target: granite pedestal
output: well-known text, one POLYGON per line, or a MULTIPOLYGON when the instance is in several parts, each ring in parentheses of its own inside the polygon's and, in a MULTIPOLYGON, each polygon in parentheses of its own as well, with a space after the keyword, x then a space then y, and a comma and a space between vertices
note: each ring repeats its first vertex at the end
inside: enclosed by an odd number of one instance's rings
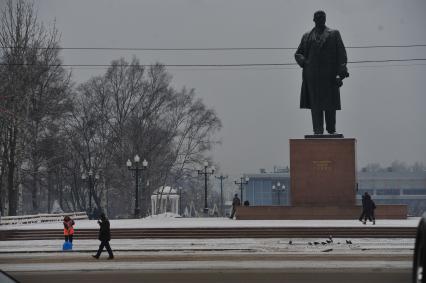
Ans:
POLYGON ((356 184, 356 161, 355 157, 356 139, 294 139, 290 140, 290 166, 291 186, 292 206, 351 206, 355 205, 356 184))

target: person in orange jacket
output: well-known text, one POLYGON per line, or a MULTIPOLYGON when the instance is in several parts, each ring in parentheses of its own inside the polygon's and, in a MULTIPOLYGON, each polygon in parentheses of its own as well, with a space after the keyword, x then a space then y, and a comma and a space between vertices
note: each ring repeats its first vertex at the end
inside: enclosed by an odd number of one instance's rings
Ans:
POLYGON ((64 227, 64 233, 65 241, 68 242, 72 243, 73 239, 74 232, 74 228, 73 227, 75 224, 74 220, 72 220, 69 216, 65 216, 64 219, 63 223, 64 227))

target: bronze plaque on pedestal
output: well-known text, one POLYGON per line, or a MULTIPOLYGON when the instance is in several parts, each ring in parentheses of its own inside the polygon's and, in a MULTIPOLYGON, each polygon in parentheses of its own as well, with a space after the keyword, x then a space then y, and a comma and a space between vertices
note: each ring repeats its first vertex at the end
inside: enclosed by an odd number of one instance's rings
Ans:
POLYGON ((290 165, 292 206, 354 206, 356 202, 355 198, 356 190, 356 140, 351 138, 331 139, 290 139, 290 165))

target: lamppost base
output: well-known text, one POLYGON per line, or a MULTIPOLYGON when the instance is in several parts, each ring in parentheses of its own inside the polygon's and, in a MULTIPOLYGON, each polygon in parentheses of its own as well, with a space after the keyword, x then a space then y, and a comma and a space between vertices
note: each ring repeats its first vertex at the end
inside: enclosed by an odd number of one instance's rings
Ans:
POLYGON ((86 213, 88 217, 89 220, 93 220, 93 216, 91 211, 89 210, 87 210, 86 213))
POLYGON ((140 209, 138 208, 136 208, 134 212, 135 219, 136 218, 140 218, 140 209))
POLYGON ((209 208, 204 208, 203 211, 206 216, 208 215, 209 208))

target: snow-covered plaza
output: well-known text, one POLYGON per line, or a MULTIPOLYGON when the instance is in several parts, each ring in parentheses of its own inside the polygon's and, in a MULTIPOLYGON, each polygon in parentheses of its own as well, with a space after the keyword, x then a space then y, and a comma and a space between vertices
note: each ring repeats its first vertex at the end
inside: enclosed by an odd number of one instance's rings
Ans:
MULTIPOLYGON (((364 225, 357 220, 232 220, 228 218, 180 218, 173 214, 162 214, 140 219, 132 219, 110 220, 111 225, 111 229, 128 228, 200 228, 243 227, 360 227, 361 230, 364 227, 371 227, 371 223, 364 225)), ((27 229, 31 230, 42 229, 62 229, 62 222, 51 222, 49 223, 40 223, 16 225, 4 225, 0 226, 0 230, 21 229, 27 229)), ((402 220, 390 220, 386 219, 382 220, 378 219, 374 227, 417 227, 420 217, 412 217, 402 220)), ((97 220, 80 220, 76 222, 75 228, 78 234, 78 229, 98 229, 97 220)))
MULTIPOLYGON (((335 238, 331 240, 323 238, 256 238, 204 239, 112 239, 111 244, 116 258, 112 261, 107 261, 105 256, 99 260, 94 260, 91 256, 100 244, 97 240, 79 240, 77 235, 72 252, 61 252, 63 240, 0 241, 0 269, 13 272, 48 270, 113 270, 192 269, 235 269, 268 268, 273 269, 292 268, 321 269, 362 268, 403 269, 408 271, 411 266, 415 238, 335 238)), ((303 220, 238 221, 224 218, 177 218, 163 215, 143 219, 111 220, 111 229, 120 228, 156 228, 227 227, 317 227, 373 227, 370 223, 365 225, 356 220, 303 220)), ((416 227, 420 218, 411 218, 406 220, 378 220, 375 227, 416 227)), ((60 229, 62 224, 58 222, 7 226, 1 226, 0 230, 21 229, 60 229)), ((82 220, 76 222, 76 236, 79 229, 97 229, 96 220, 82 220)))

